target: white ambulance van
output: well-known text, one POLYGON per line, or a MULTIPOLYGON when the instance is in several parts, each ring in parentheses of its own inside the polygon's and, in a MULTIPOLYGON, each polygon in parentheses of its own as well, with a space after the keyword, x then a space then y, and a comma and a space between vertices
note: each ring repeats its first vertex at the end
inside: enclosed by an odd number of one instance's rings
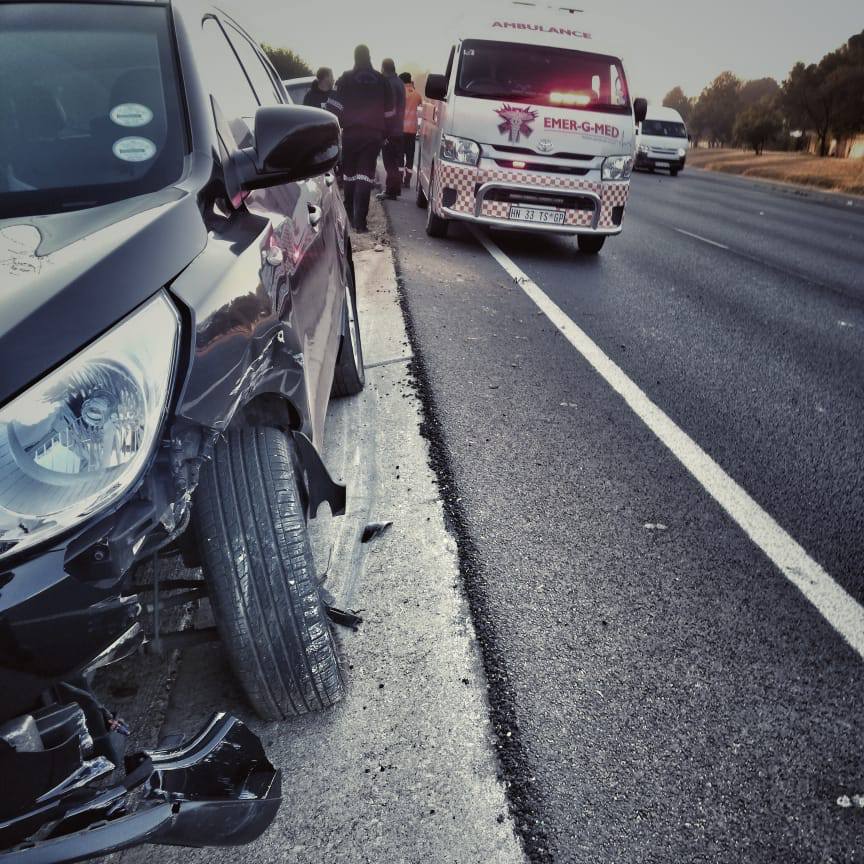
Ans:
POLYGON ((684 121, 679 112, 671 108, 649 106, 646 116, 641 125, 637 139, 636 169, 667 169, 673 177, 684 169, 690 145, 688 134, 684 121))
POLYGON ((445 237, 450 221, 457 220, 504 229, 577 235, 580 251, 596 255, 607 237, 621 232, 635 154, 635 127, 644 117, 645 99, 632 100, 620 55, 606 47, 583 14, 520 1, 466 24, 452 48, 445 74, 428 76, 419 144, 417 204, 427 208, 427 234, 445 237))

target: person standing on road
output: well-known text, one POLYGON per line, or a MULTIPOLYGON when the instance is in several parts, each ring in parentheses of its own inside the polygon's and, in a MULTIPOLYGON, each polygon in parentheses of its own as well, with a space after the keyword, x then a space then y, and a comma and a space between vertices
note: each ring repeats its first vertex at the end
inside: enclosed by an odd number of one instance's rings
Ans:
POLYGON ((379 197, 394 200, 401 194, 402 184, 402 165, 404 157, 404 137, 403 128, 405 108, 405 86, 396 73, 395 61, 388 58, 382 61, 381 71, 392 94, 392 113, 388 114, 385 130, 385 140, 382 154, 386 173, 385 192, 379 197))
POLYGON ((373 69, 369 49, 364 45, 357 45, 354 67, 341 75, 325 106, 339 118, 342 129, 342 168, 346 209, 353 228, 360 233, 367 231, 367 215, 378 155, 384 142, 386 121, 393 113, 392 91, 384 77, 373 69))
POLYGON ((332 70, 327 67, 320 67, 316 74, 316 79, 312 84, 309 90, 304 97, 303 104, 310 107, 323 108, 329 97, 333 88, 334 78, 332 70))
POLYGON ((398 75, 405 87, 405 108, 403 129, 404 155, 403 184, 404 188, 410 188, 415 156, 416 137, 418 129, 418 110, 422 102, 422 98, 415 87, 410 73, 405 72, 398 75))

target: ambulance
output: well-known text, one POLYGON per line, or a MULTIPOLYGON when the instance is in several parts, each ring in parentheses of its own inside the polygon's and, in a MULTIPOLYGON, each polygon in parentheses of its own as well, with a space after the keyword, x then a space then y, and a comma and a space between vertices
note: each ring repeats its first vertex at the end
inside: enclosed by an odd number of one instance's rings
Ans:
POLYGON ((445 74, 428 76, 419 143, 417 205, 427 209, 426 232, 433 237, 445 237, 451 220, 498 228, 577 236, 581 253, 598 254, 607 237, 621 233, 635 155, 635 128, 644 118, 647 105, 644 99, 632 99, 620 55, 605 46, 582 12, 520 2, 463 22, 460 35, 451 48, 445 74))

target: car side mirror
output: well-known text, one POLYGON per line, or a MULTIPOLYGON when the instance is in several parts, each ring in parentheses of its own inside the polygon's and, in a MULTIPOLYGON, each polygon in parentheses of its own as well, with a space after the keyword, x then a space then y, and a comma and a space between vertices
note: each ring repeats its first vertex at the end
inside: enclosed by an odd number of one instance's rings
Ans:
POLYGON ((427 78, 425 89, 425 95, 428 99, 441 101, 446 100, 447 92, 447 81, 445 75, 435 74, 429 74, 427 78))
POLYGON ((340 156, 340 127, 336 117, 325 110, 303 106, 281 106, 259 107, 254 118, 255 142, 254 147, 240 149, 231 155, 226 176, 232 201, 242 196, 242 192, 308 179, 325 173, 334 167, 340 156))
POLYGON ((648 103, 646 99, 641 97, 634 100, 634 117, 636 124, 640 124, 646 119, 648 103))

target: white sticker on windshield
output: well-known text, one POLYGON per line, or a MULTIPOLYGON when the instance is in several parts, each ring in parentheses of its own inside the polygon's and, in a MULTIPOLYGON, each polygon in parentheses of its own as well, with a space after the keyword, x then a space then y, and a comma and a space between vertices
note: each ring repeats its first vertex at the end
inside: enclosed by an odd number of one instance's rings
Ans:
POLYGON ((112 149, 115 157, 123 161, 130 162, 143 162, 153 158, 157 151, 156 145, 151 140, 141 137, 126 137, 120 139, 114 143, 112 149))
POLYGON ((144 105, 137 103, 123 103, 113 108, 109 113, 110 119, 117 125, 128 128, 144 126, 151 122, 153 118, 153 113, 151 109, 144 105))

